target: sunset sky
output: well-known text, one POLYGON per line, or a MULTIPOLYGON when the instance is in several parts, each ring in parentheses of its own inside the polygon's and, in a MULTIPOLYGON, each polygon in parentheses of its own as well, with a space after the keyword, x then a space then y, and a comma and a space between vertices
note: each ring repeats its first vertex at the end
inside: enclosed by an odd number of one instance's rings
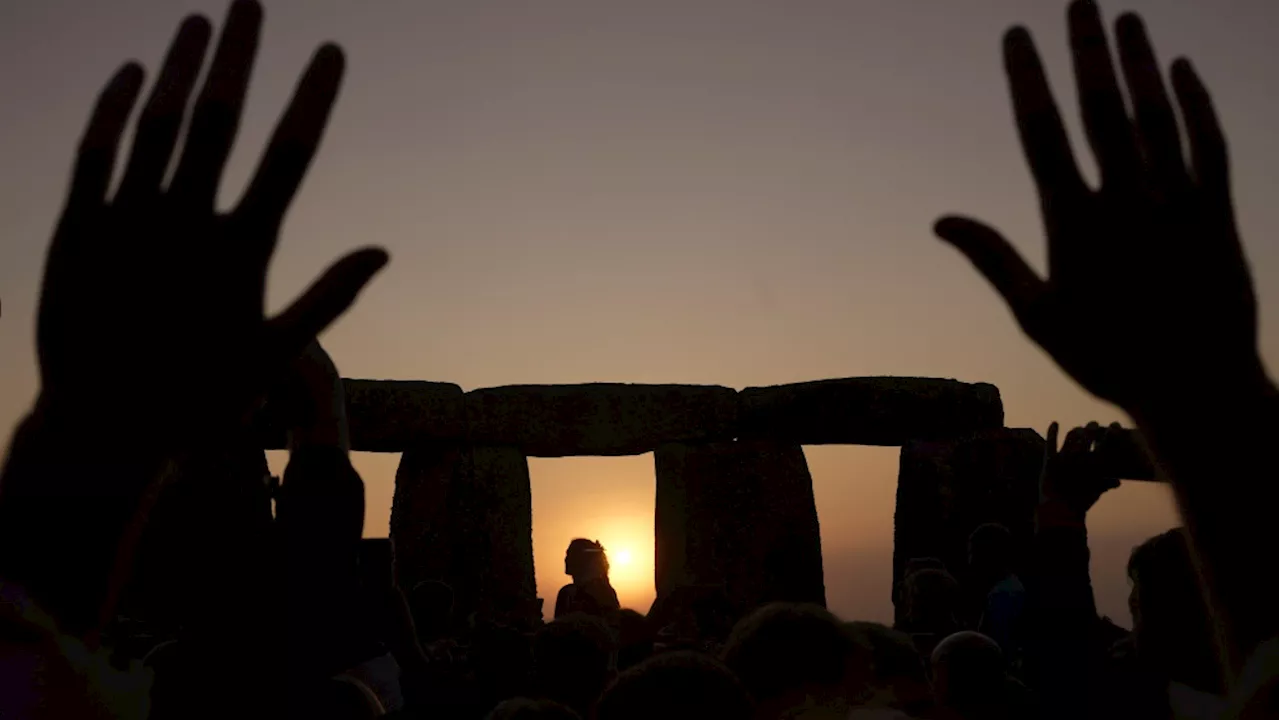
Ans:
MULTIPOLYGON (((1091 399, 1020 333, 1000 300, 958 254, 930 235, 939 214, 962 211, 996 223, 1039 268, 1045 256, 1035 196, 1014 132, 999 54, 1000 35, 1013 22, 1029 25, 1041 49, 1087 174, 1094 172, 1080 133, 1066 44, 1065 3, 1049 0, 812 0, 487 1, 267 0, 263 40, 240 137, 221 191, 224 206, 237 199, 308 57, 320 41, 337 40, 348 52, 348 76, 319 156, 290 213, 270 275, 269 307, 278 310, 340 253, 371 242, 390 249, 392 263, 322 340, 347 377, 450 381, 468 389, 505 384, 604 381, 762 385, 857 375, 922 375, 996 383, 1011 427, 1125 420, 1115 408, 1091 399)), ((99 88, 122 61, 136 57, 153 73, 182 15, 198 9, 221 23, 223 1, 4 2, 0 21, 0 426, 13 427, 37 392, 33 319, 45 246, 60 206, 74 148, 99 88)), ((1260 300, 1261 352, 1273 376, 1277 366, 1277 4, 1242 0, 1136 0, 1103 6, 1109 18, 1126 8, 1143 12, 1163 62, 1188 54, 1209 85, 1230 141, 1239 222, 1260 300)), ((644 611, 652 598, 653 460, 645 457, 531 460, 537 578, 549 609, 563 581, 563 551, 575 535, 600 539, 610 551, 621 600, 644 611)), ((821 524, 829 605, 848 618, 887 620, 897 448, 807 447, 821 524)), ((1090 518, 1095 588, 1103 611, 1127 625, 1123 567, 1131 546, 1177 522, 1166 488, 1130 482, 1104 498, 1090 518)), ((386 536, 397 455, 356 454, 368 492, 366 534, 386 536)))

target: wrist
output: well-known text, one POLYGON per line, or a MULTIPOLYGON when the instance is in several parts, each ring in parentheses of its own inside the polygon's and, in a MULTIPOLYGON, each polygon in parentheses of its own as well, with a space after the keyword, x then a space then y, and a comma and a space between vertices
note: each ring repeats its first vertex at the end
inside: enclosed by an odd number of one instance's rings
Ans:
POLYGON ((296 424, 288 429, 287 436, 288 447, 292 452, 305 447, 319 447, 334 448, 346 453, 350 451, 349 429, 344 414, 339 411, 323 417, 312 418, 309 422, 296 424))
POLYGON ((159 466, 171 451, 155 433, 122 418, 114 412, 101 410, 91 404, 62 402, 43 391, 15 433, 14 444, 19 442, 44 454, 48 452, 61 461, 74 462, 76 458, 85 458, 87 462, 109 463, 113 464, 149 462, 159 466), (74 453, 65 452, 68 448, 76 448, 74 453), (56 448, 62 448, 64 452, 55 452, 56 448))
POLYGON ((95 433, 80 422, 46 412, 48 406, 38 405, 14 434, 0 485, 0 578, 21 585, 74 634, 90 631, 99 618, 98 612, 111 595, 110 580, 129 551, 130 529, 146 506, 147 495, 163 468, 164 459, 153 447, 95 433))
POLYGON ((1147 431, 1175 424, 1194 422, 1196 426, 1204 427, 1206 418, 1221 415, 1238 415, 1258 409, 1269 414, 1275 410, 1277 399, 1277 389, 1258 358, 1241 367, 1212 373, 1212 382, 1188 383, 1187 387, 1146 399, 1126 409, 1140 429, 1147 431))
POLYGON ((1052 527, 1084 529, 1086 524, 1086 513, 1066 502, 1055 498, 1048 498, 1041 500, 1036 509, 1035 518, 1037 529, 1046 529, 1052 527))

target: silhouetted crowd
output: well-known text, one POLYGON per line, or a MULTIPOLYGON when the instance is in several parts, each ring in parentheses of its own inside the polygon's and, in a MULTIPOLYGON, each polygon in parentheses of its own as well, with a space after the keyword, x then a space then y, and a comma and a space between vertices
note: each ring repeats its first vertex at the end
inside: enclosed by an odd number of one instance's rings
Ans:
POLYGON ((1091 585, 1086 517, 1101 495, 1120 484, 1098 461, 1119 427, 1049 428, 1033 534, 1020 539, 999 523, 973 527, 964 568, 923 557, 909 561, 895 590, 895 625, 840 619, 819 606, 776 601, 741 613, 717 587, 683 587, 662 596, 646 614, 619 606, 604 546, 585 538, 571 542, 552 622, 537 610, 515 617, 471 610, 457 600, 471 591, 436 580, 398 588, 390 541, 363 539, 364 486, 351 464, 342 382, 316 338, 389 260, 380 248, 361 249, 336 262, 299 299, 273 318, 263 314, 266 273, 281 223, 314 155, 343 75, 344 54, 332 44, 318 49, 239 204, 222 214, 213 203, 241 115, 262 19, 255 1, 235 1, 198 94, 195 87, 214 32, 201 16, 183 22, 141 111, 116 191, 107 193, 144 72, 131 62, 108 81, 81 141, 66 204, 49 248, 36 325, 41 387, 35 405, 14 433, 0 482, 0 718, 573 718, 605 720, 707 718, 1201 718, 1277 716, 1277 561, 1270 484, 1277 391, 1258 357, 1256 300, 1235 225, 1224 136, 1203 83, 1185 59, 1172 64, 1171 96, 1140 19, 1124 14, 1115 25, 1119 78, 1098 8, 1079 0, 1068 11, 1072 59, 1086 134, 1102 176, 1097 189, 1083 182, 1034 44, 1023 28, 1005 35, 1004 53, 1019 133, 1039 194, 1049 249, 1047 278, 1035 273, 996 230, 969 218, 943 217, 934 232, 963 253, 1006 301, 1021 328, 1084 388, 1128 413, 1178 502, 1184 525, 1145 541, 1129 557, 1131 631, 1098 616, 1091 585), (288 413, 289 464, 279 483, 273 483, 249 421, 268 396, 288 413))

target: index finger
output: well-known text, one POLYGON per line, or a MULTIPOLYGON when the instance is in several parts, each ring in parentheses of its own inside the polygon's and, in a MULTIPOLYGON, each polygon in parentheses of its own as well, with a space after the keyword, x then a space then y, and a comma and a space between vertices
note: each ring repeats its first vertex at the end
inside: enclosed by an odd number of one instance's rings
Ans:
POLYGON ((315 155, 335 101, 344 71, 345 61, 342 50, 336 45, 326 44, 317 51, 299 83, 292 100, 274 133, 257 170, 236 212, 246 222, 270 229, 268 243, 263 249, 268 256, 274 250, 275 230, 281 221, 315 155))
POLYGON ((1065 200, 1084 193, 1087 189, 1080 175, 1060 113, 1052 94, 1043 65, 1030 34, 1025 28, 1017 27, 1006 33, 1003 44, 1004 62, 1020 140, 1043 203, 1049 208, 1060 206, 1065 200))

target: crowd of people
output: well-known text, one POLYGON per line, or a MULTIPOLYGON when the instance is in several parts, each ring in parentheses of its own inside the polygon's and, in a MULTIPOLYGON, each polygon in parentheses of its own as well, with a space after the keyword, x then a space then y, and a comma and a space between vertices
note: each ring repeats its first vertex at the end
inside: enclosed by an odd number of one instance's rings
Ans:
POLYGON ((1000 524, 974 527, 964 569, 929 558, 912 559, 894 593, 900 616, 894 626, 843 619, 815 605, 772 603, 738 614, 714 588, 681 588, 645 613, 622 607, 609 584, 607 550, 592 540, 573 540, 552 619, 497 617, 456 606, 463 590, 436 579, 401 589, 387 543, 363 541, 364 487, 351 463, 342 384, 315 336, 345 311, 389 258, 380 248, 361 249, 338 261, 284 312, 267 319, 262 308, 266 272, 282 219, 317 148, 343 73, 342 51, 326 44, 314 55, 239 205, 216 213, 214 198, 239 122, 261 24, 261 8, 249 0, 231 6, 169 182, 165 182, 212 35, 211 23, 197 16, 182 23, 140 116, 117 191, 108 192, 123 133, 143 86, 142 68, 128 63, 105 86, 82 138, 66 203, 48 251, 38 313, 39 397, 12 437, 0 490, 0 718, 598 718, 1196 718, 1276 716, 1277 593, 1268 471, 1277 392, 1258 355, 1256 302, 1234 222, 1225 140, 1206 89, 1187 60, 1173 63, 1171 98, 1140 19, 1124 14, 1115 25, 1121 84, 1097 6, 1076 0, 1067 15, 1083 121, 1102 176, 1097 189, 1082 181, 1037 53, 1026 30, 1010 30, 1003 45, 1018 129, 1039 193, 1049 247, 1048 278, 1036 274, 994 229, 969 218, 943 217, 934 231, 966 256, 1008 304, 1022 329, 1086 389, 1132 416, 1159 472, 1175 493, 1184 524, 1136 547, 1130 559, 1132 631, 1099 616, 1093 600, 1085 519, 1100 496, 1119 483, 1095 462, 1116 428, 1049 429, 1033 535, 1025 548, 1000 524), (290 464, 275 488, 245 427, 268 395, 288 411, 290 464))

